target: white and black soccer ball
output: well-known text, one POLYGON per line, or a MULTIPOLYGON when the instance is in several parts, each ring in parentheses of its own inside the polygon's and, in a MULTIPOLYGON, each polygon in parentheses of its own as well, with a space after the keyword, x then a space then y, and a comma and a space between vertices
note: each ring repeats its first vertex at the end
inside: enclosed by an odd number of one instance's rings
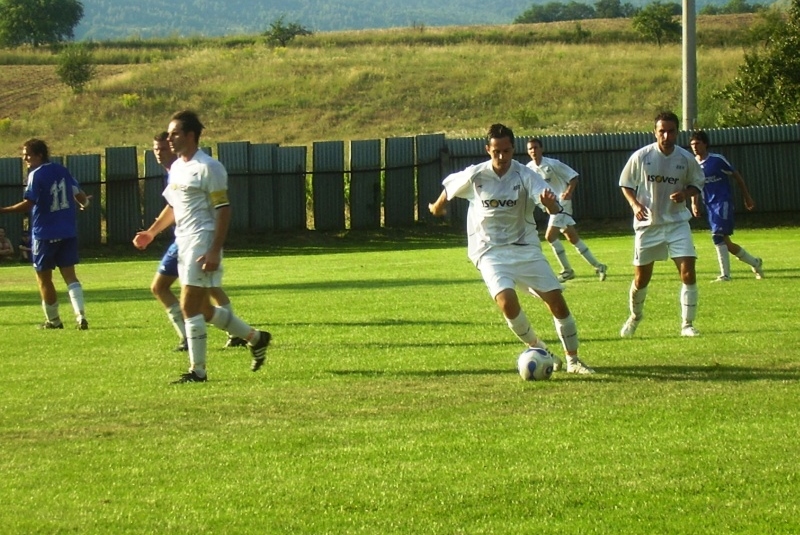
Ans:
POLYGON ((540 381, 550 379, 554 370, 554 360, 551 354, 542 348, 527 348, 519 357, 517 363, 520 376, 527 381, 540 381))

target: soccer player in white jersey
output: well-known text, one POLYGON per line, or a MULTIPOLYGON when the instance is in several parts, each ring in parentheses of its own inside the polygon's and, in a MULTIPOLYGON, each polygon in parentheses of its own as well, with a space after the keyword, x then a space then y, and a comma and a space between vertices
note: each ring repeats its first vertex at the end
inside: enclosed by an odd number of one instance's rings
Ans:
MULTIPOLYGON (((590 374, 595 372, 579 359, 577 326, 564 298, 559 281, 542 252, 533 213, 536 204, 540 205, 549 213, 556 213, 562 210, 555 195, 541 176, 514 159, 514 135, 511 129, 501 124, 494 124, 488 130, 486 150, 491 159, 450 175, 443 180, 444 189, 437 200, 429 205, 430 212, 435 216, 445 215, 447 202, 456 197, 469 200, 467 222, 468 256, 481 273, 489 291, 504 316, 509 327, 519 339, 530 347, 548 348, 535 332, 521 307, 515 288, 518 285, 544 301, 552 314, 557 332, 566 354, 567 373, 590 374)), ((560 368, 560 360, 556 359, 556 369, 560 368)))
POLYGON ((634 277, 629 293, 630 316, 619 333, 623 337, 632 337, 644 316, 643 311, 655 261, 671 258, 678 269, 682 283, 680 297, 682 323, 680 332, 681 336, 695 336, 699 334, 693 325, 696 314, 698 298, 695 267, 696 255, 689 224, 691 214, 686 204, 689 198, 700 194, 705 180, 702 169, 690 152, 676 145, 679 119, 673 112, 662 112, 655 119, 655 142, 634 152, 623 169, 619 182, 623 194, 633 212, 633 225, 635 230, 634 277))
MULTIPOLYGON (((720 274, 713 282, 726 282, 731 280, 730 263, 730 252, 740 260, 750 266, 757 280, 763 278, 763 259, 751 255, 742 247, 732 241, 730 237, 734 231, 734 218, 733 189, 730 178, 734 178, 743 195, 745 209, 752 210, 756 207, 742 176, 722 155, 708 152, 710 141, 706 132, 701 130, 693 133, 690 142, 691 149, 704 172, 705 180, 702 197, 712 234, 712 241, 715 247, 720 268, 720 274)), ((692 200, 692 213, 699 218, 701 213, 698 199, 695 196, 692 200)))
MULTIPOLYGON (((179 345, 174 349, 177 351, 188 351, 188 344, 186 336, 184 320, 179 301, 172 291, 171 287, 178 278, 178 247, 173 240, 161 260, 158 268, 151 283, 151 292, 164 307, 168 318, 178 334, 180 341, 179 345)), ((155 135, 153 141, 153 153, 158 163, 160 163, 168 174, 172 164, 177 160, 177 156, 171 151, 168 140, 168 133, 164 131, 155 135)), ((228 296, 221 287, 213 287, 209 289, 211 297, 217 305, 232 312, 232 305, 228 296)), ((225 348, 247 346, 246 341, 242 339, 229 334, 225 348)))
POLYGON ((601 281, 606 280, 607 266, 599 262, 594 256, 587 245, 581 239, 575 227, 576 223, 573 217, 572 197, 577 186, 579 174, 566 164, 556 159, 543 156, 543 142, 538 138, 530 138, 527 143, 527 151, 532 160, 526 165, 541 175, 556 195, 563 210, 559 213, 550 215, 545 235, 562 269, 558 277, 560 282, 565 282, 574 278, 575 273, 567 257, 565 249, 559 238, 560 233, 564 235, 582 257, 592 266, 601 281))
POLYGON ((178 379, 176 383, 203 382, 207 381, 206 364, 207 340, 206 322, 246 340, 253 357, 251 368, 255 372, 263 365, 271 336, 269 332, 256 330, 228 310, 211 304, 209 288, 221 288, 223 247, 231 220, 231 209, 227 195, 227 172, 221 163, 199 150, 199 139, 204 127, 193 111, 181 111, 173 115, 168 128, 168 138, 171 150, 179 157, 170 167, 169 182, 163 194, 168 204, 149 228, 136 234, 132 242, 139 249, 145 249, 158 233, 175 224, 175 236, 178 247, 178 267, 181 290, 180 304, 184 317, 190 364, 189 370, 178 379))

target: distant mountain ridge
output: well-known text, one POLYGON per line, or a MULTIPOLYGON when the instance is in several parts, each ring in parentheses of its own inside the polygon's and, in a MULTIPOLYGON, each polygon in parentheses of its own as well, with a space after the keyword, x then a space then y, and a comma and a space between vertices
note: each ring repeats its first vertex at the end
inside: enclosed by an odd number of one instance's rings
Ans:
MULTIPOLYGON (((84 17, 76 29, 75 36, 77 40, 101 40, 137 37, 145 38, 177 36, 214 36, 261 33, 269 28, 270 23, 284 15, 286 22, 296 22, 315 32, 418 26, 461 26, 487 24, 509 24, 534 4, 544 4, 553 0, 504 0, 500 2, 489 2, 477 0, 326 0, 295 0, 291 2, 275 0, 189 0, 179 3, 166 0, 82 0, 84 7, 84 17)), ((724 5, 728 0, 697 0, 697 10, 708 3, 724 5)), ((635 6, 646 5, 650 0, 628 0, 635 6)), ((593 6, 596 0, 588 0, 581 2, 593 6)))

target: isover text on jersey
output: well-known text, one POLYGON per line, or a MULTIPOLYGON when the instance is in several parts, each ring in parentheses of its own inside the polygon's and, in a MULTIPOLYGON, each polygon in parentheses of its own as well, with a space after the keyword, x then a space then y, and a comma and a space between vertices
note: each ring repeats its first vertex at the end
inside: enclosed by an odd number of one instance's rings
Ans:
POLYGON ((663 175, 647 175, 647 181, 650 182, 660 183, 675 184, 679 182, 680 178, 661 176, 663 175))
POLYGON ((515 207, 518 201, 514 199, 503 200, 491 199, 486 199, 481 201, 484 208, 515 207))

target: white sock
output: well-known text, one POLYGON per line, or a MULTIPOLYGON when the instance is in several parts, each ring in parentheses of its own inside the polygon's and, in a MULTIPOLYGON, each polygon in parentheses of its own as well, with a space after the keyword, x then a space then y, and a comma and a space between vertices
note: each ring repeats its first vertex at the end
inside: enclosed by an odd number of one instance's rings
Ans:
POLYGON ((573 316, 571 314, 563 319, 554 318, 554 322, 557 333, 567 355, 577 355, 579 344, 577 326, 573 316))
POLYGON ((524 312, 521 310, 518 316, 513 319, 505 318, 509 327, 522 342, 529 346, 534 346, 537 341, 537 337, 524 312))
POLYGON ((552 249, 556 256, 556 257, 562 268, 562 271, 572 271, 571 265, 567 257, 566 252, 561 240, 558 239, 550 243, 552 249))
MULTIPOLYGON (((221 305, 217 305, 221 308, 227 311, 233 315, 233 310, 232 305, 229 301, 227 304, 221 305)), ((226 331, 229 337, 229 338, 235 336, 229 332, 226 331)))
POLYGON ((205 319, 202 314, 198 315, 185 320, 185 325, 190 363, 190 370, 194 371, 199 377, 206 377, 207 332, 205 319))
POLYGON ((681 308, 683 324, 684 326, 692 323, 696 316, 698 300, 698 289, 696 284, 690 285, 683 284, 681 288, 680 295, 681 308))
POLYGON ((244 339, 249 342, 255 339, 255 335, 258 331, 246 323, 230 311, 218 306, 214 308, 214 312, 209 323, 218 328, 227 332, 231 335, 244 339))
POLYGON ((61 322, 59 315, 59 305, 57 301, 52 304, 48 304, 42 301, 42 307, 47 321, 56 325, 60 324, 61 322))
POLYGON ((186 338, 185 322, 179 304, 175 303, 165 310, 171 323, 182 341, 186 338))
POLYGON ((598 261, 594 256, 586 244, 582 240, 578 240, 574 245, 575 248, 580 255, 591 265, 596 268, 601 264, 598 261))
POLYGON ((730 257, 728 249, 726 243, 714 245, 715 247, 722 276, 730 277, 730 257))
POLYGON ((754 267, 758 264, 756 258, 751 255, 742 247, 741 247, 739 252, 735 256, 741 261, 746 263, 752 267, 754 267))
POLYGON ((85 319, 84 304, 84 298, 81 282, 74 282, 68 286, 68 293, 73 309, 78 321, 85 319))
POLYGON ((636 288, 635 281, 632 281, 629 292, 629 309, 631 313, 635 318, 640 319, 643 317, 644 304, 647 296, 648 287, 640 289, 636 288))

